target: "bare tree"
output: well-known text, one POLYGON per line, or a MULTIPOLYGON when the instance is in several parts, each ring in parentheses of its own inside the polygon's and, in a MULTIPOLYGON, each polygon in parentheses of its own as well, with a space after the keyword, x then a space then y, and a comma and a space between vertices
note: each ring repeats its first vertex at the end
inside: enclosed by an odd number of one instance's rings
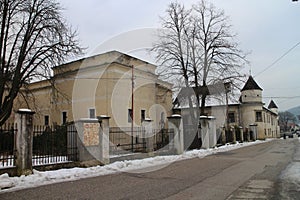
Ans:
MULTIPOLYGON (((184 5, 177 3, 171 3, 166 11, 167 17, 161 18, 162 22, 162 28, 160 33, 159 31, 159 39, 158 43, 154 44, 152 51, 156 51, 157 59, 163 67, 158 69, 162 71, 157 73, 165 79, 171 80, 174 83, 178 90, 177 93, 183 87, 190 87, 192 82, 196 82, 190 76, 191 60, 190 56, 194 54, 190 52, 194 49, 191 46, 192 41, 189 41, 189 36, 191 21, 191 10, 185 9, 184 5)), ((184 98, 178 101, 188 101, 189 107, 192 108, 193 106, 193 102, 191 96, 191 91, 187 90, 180 95, 184 98)), ((197 116, 199 116, 198 109, 194 110, 190 110, 190 116, 193 124, 197 124, 197 116)))
POLYGON ((169 67, 162 69, 165 73, 161 74, 169 78, 171 73, 179 76, 175 77, 171 77, 174 78, 183 80, 184 84, 189 87, 189 77, 188 71, 190 59, 189 58, 190 50, 188 46, 188 42, 186 32, 188 28, 190 15, 189 10, 186 10, 183 5, 176 3, 171 3, 166 11, 168 15, 164 18, 161 17, 163 30, 159 34, 160 41, 154 45, 153 51, 157 52, 157 60, 161 61, 161 65, 165 65, 169 67))
POLYGON ((296 118, 295 115, 290 112, 286 111, 282 112, 279 112, 279 124, 282 130, 287 131, 290 127, 287 125, 290 123, 294 123, 296 122, 296 118))
POLYGON ((61 15, 62 7, 54 0, 0 0, 0 24, 1 28, 0 33, 0 125, 4 123, 9 117, 12 111, 14 101, 20 92, 20 88, 24 87, 33 80, 48 78, 51 74, 51 67, 61 64, 67 58, 81 53, 82 49, 79 46, 75 31, 65 22, 61 15))
POLYGON ((167 10, 167 17, 162 18, 162 26, 163 30, 159 35, 160 40, 155 44, 153 49, 157 54, 157 59, 163 67, 161 71, 173 80, 179 80, 174 78, 175 76, 184 81, 186 87, 192 87, 196 88, 196 100, 197 107, 201 105, 201 114, 204 114, 205 102, 208 94, 207 85, 223 82, 232 82, 234 86, 236 82, 241 77, 240 70, 246 62, 246 54, 241 51, 238 47, 238 43, 235 43, 236 35, 231 33, 228 17, 225 16, 224 12, 217 9, 211 4, 208 4, 203 0, 195 5, 193 5, 191 9, 187 10, 180 3, 171 3, 167 10))

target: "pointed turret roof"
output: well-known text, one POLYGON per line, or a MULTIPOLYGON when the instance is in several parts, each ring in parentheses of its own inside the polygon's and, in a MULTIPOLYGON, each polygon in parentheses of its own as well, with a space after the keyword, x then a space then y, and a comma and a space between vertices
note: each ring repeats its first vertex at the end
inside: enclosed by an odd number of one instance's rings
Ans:
POLYGON ((253 78, 254 77, 250 76, 249 77, 246 83, 241 91, 248 90, 262 90, 262 89, 256 82, 253 78))
POLYGON ((272 109, 273 108, 278 109, 278 108, 274 101, 272 99, 268 107, 268 109, 272 109))

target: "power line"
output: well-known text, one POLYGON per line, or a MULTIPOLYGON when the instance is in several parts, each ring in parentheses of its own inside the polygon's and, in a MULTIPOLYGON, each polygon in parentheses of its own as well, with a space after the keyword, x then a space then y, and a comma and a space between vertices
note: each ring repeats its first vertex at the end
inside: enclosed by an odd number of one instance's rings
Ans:
POLYGON ((288 50, 282 55, 272 63, 263 70, 255 75, 254 77, 255 77, 261 74, 267 70, 272 67, 287 55, 300 44, 300 42, 297 43, 288 50))
POLYGON ((300 96, 269 96, 271 97, 266 96, 262 98, 278 99, 289 99, 300 98, 300 96))

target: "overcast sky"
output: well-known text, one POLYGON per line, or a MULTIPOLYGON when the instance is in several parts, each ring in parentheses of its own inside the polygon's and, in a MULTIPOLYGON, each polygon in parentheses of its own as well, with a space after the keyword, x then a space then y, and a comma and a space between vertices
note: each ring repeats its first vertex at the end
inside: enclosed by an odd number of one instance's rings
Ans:
MULTIPOLYGON (((267 105, 272 97, 282 111, 300 105, 300 45, 297 45, 300 40, 300 4, 291 0, 210 0, 216 7, 224 10, 226 15, 230 17, 230 21, 233 26, 232 31, 238 34, 237 39, 242 50, 252 52, 248 57, 251 65, 246 67, 245 73, 249 74, 250 68, 252 74, 259 85, 263 88, 264 101, 267 105), (278 61, 277 60, 285 54, 287 54, 278 61)), ((89 54, 112 50, 111 47, 128 53, 132 50, 148 46, 142 41, 149 40, 147 37, 149 31, 160 27, 160 23, 159 16, 164 16, 167 7, 171 0, 89 0, 82 1, 76 0, 58 0, 65 9, 64 16, 71 25, 78 30, 80 39, 83 46, 88 47, 87 52, 89 54), (123 47, 119 49, 115 46, 120 44, 121 40, 123 47), (131 42, 138 43, 136 46, 128 46, 131 42), (113 39, 115 47, 109 45, 113 39), (136 37, 132 38, 133 31, 136 37), (124 41, 127 46, 124 50, 124 41), (129 32, 131 37, 127 37, 129 32)), ((182 2, 188 7, 198 1, 195 0, 178 0, 178 2, 182 2)))

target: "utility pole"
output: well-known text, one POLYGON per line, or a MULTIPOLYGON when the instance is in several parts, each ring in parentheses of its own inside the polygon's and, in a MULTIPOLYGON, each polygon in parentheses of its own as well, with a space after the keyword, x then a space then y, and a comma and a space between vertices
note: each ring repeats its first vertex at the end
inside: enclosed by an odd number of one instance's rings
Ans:
POLYGON ((132 111, 131 118, 131 150, 133 153, 133 148, 134 150, 133 146, 134 138, 133 134, 134 120, 134 67, 132 64, 132 68, 131 70, 132 74, 131 79, 131 113, 132 111))

